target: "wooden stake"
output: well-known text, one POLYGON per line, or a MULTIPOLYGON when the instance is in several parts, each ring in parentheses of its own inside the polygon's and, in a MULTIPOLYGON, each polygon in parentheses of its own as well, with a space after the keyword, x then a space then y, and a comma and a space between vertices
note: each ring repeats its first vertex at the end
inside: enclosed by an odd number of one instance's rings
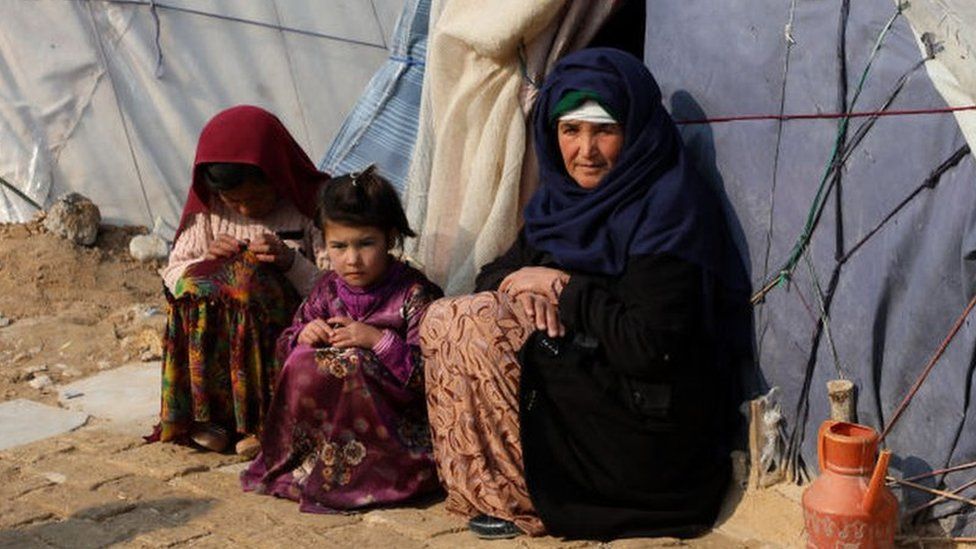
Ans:
POLYGON ((854 384, 850 380, 842 379, 831 380, 826 383, 830 402, 830 417, 832 420, 852 423, 855 422, 854 393, 854 384))
POLYGON ((764 402, 758 398, 750 401, 750 412, 748 436, 750 459, 749 484, 750 488, 758 488, 760 484, 761 469, 762 467, 760 457, 762 449, 762 419, 765 409, 764 402))

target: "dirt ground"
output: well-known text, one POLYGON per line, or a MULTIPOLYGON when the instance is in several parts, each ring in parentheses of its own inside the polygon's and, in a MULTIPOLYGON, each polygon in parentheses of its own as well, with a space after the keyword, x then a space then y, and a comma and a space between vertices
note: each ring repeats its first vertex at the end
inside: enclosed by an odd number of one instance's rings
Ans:
POLYGON ((129 256, 128 243, 132 236, 146 232, 145 228, 102 226, 95 245, 90 248, 79 246, 45 231, 39 221, 29 223, 0 225, 0 326, 6 326, 0 332, 0 395, 3 400, 26 398, 49 404, 57 402, 54 393, 42 380, 30 382, 45 375, 55 384, 82 377, 135 360, 158 360, 161 348, 158 336, 165 322, 161 280, 156 271, 160 265, 140 263, 129 256))
MULTIPOLYGON (((552 538, 521 538, 502 542, 479 542, 466 531, 464 521, 447 513, 438 499, 399 508, 330 516, 299 514, 293 503, 242 493, 236 478, 242 464, 237 456, 212 454, 167 444, 144 445, 141 439, 111 431, 101 419, 93 418, 85 427, 70 433, 0 452, 0 547, 213 546, 269 547, 282 545, 345 547, 578 547, 631 548, 657 546, 729 547, 794 547, 803 545, 799 487, 785 486, 746 492, 735 490, 728 500, 721 524, 711 533, 697 540, 621 540, 609 543, 569 542, 552 538)), ((128 240, 145 228, 103 226, 95 246, 86 249, 48 233, 37 223, 0 225, 0 401, 24 398, 58 407, 55 387, 136 360, 159 360, 160 336, 165 320, 159 265, 138 263, 128 255, 128 240)))

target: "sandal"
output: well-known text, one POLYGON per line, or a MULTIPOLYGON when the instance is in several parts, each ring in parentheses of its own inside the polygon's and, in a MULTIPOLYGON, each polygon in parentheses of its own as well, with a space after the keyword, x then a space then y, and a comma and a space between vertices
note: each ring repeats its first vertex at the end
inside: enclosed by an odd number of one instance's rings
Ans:
POLYGON ((190 435, 190 439, 199 446, 205 449, 216 452, 221 452, 225 450, 229 443, 229 437, 226 430, 212 423, 196 424, 190 435))
POLYGON ((484 514, 480 514, 469 520, 468 525, 470 531, 479 538, 488 540, 495 539, 507 539, 516 537, 524 533, 513 522, 484 514))
POLYGON ((254 435, 247 435, 236 443, 235 448, 236 454, 243 457, 248 460, 254 459, 260 450, 261 448, 258 438, 254 435))

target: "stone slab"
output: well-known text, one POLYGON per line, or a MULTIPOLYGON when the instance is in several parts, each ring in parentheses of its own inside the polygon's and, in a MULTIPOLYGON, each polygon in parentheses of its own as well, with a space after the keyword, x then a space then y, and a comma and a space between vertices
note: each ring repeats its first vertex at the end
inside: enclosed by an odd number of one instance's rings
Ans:
POLYGON ((69 409, 82 411, 94 417, 109 420, 104 429, 136 436, 148 434, 158 418, 160 403, 160 361, 141 363, 132 363, 62 386, 58 388, 59 402, 69 409))
POLYGON ((89 417, 87 413, 61 409, 24 399, 18 399, 0 403, 0 450, 14 447, 57 435, 69 432, 85 424, 89 417))

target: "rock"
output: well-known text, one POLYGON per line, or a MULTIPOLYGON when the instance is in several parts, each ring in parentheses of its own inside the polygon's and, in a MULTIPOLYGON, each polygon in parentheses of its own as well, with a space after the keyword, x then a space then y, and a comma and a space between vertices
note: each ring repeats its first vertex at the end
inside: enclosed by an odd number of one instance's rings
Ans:
POLYGON ((0 328, 9 326, 12 322, 12 320, 2 315, 0 315, 0 328))
POLYGON ((104 370, 108 369, 112 367, 112 364, 108 361, 102 360, 97 362, 97 368, 100 370, 104 370))
POLYGON ((67 479, 66 475, 56 472, 47 472, 42 474, 46 479, 53 483, 58 484, 63 484, 67 479))
POLYGON ((23 399, 18 399, 0 403, 0 450, 6 449, 70 431, 84 425, 88 419, 88 413, 66 410, 23 399))
POLYGON ((153 424, 158 421, 160 409, 160 362, 150 364, 138 363, 128 364, 90 377, 75 381, 59 388, 59 403, 69 409, 82 411, 95 417, 108 420, 115 424, 110 429, 124 432, 134 435, 140 435, 151 431, 153 424))
POLYGON ((32 376, 37 373, 47 371, 47 366, 42 364, 43 365, 28 366, 30 367, 23 368, 23 372, 28 376, 32 376))
POLYGON ((130 255, 139 261, 144 262, 155 260, 162 260, 168 258, 169 247, 166 241, 157 235, 152 234, 148 235, 141 235, 133 237, 130 241, 129 246, 130 255))
POLYGON ((49 376, 45 374, 41 374, 36 376, 28 382, 28 385, 35 389, 40 390, 52 386, 53 382, 49 376))
POLYGON ((89 199, 78 193, 69 193, 59 198, 48 211, 43 223, 47 230, 80 245, 90 246, 94 244, 97 237, 101 216, 98 207, 89 199))
POLYGON ((141 361, 149 361, 158 359, 162 356, 163 348, 163 343, 162 328, 152 327, 144 327, 137 333, 123 337, 119 345, 129 354, 139 356, 141 361))

